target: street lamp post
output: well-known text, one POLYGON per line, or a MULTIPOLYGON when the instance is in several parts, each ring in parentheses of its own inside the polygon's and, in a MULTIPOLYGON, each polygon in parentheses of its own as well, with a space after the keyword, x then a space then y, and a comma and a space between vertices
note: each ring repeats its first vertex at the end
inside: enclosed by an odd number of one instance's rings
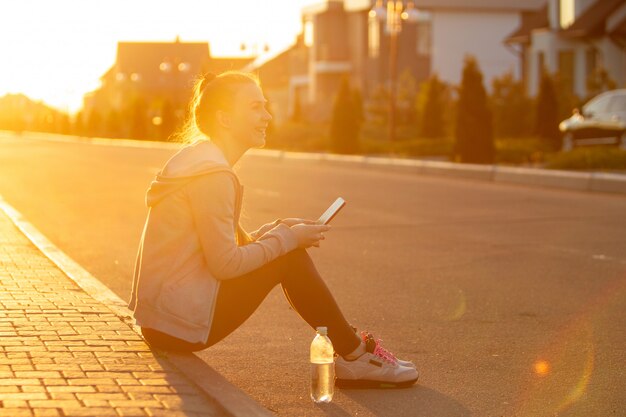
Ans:
POLYGON ((398 37, 402 29, 402 21, 416 22, 418 18, 418 13, 413 1, 410 0, 405 8, 403 0, 386 0, 386 11, 383 5, 383 0, 377 0, 375 6, 369 11, 369 16, 385 23, 386 31, 389 35, 389 90, 390 90, 388 107, 389 105, 388 129, 390 149, 392 156, 395 150, 396 106, 396 90, 398 43, 398 37))

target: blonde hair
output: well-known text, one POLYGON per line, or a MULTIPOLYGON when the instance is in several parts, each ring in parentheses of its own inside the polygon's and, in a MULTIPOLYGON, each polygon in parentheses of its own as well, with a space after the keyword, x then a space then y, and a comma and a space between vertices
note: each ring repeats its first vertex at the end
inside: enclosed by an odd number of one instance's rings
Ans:
MULTIPOLYGON (((217 110, 231 110, 234 104, 234 98, 241 85, 252 83, 260 87, 260 80, 256 74, 235 70, 230 70, 217 74, 209 72, 196 78, 192 90, 192 97, 190 101, 186 119, 181 128, 172 135, 171 140, 175 142, 179 142, 186 146, 202 141, 210 140, 211 135, 215 133, 216 127, 216 120, 215 115, 217 110)), ((235 237, 238 246, 242 246, 254 241, 253 237, 243 229, 239 220, 235 237)))
POLYGON ((171 140, 185 145, 204 140, 210 140, 211 135, 215 133, 216 125, 215 114, 217 110, 231 110, 234 104, 234 98, 240 85, 252 83, 260 86, 260 80, 256 74, 237 70, 228 70, 217 75, 211 72, 206 73, 195 79, 192 91, 192 97, 189 104, 187 117, 181 128, 172 135, 171 140))

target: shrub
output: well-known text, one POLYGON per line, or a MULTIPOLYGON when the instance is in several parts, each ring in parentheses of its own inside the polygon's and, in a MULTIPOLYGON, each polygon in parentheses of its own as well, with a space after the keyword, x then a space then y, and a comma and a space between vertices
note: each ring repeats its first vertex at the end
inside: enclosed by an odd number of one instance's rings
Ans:
POLYGON ((330 133, 331 148, 334 152, 348 154, 354 154, 359 152, 359 139, 360 117, 357 113, 357 110, 347 77, 343 77, 341 82, 340 87, 334 102, 331 122, 330 133))
POLYGON ((459 98, 457 110, 455 129, 455 157, 459 162, 478 163, 494 163, 494 147, 491 110, 488 108, 486 92, 483 83, 483 76, 475 59, 468 55, 465 60, 461 85, 459 91, 459 98))

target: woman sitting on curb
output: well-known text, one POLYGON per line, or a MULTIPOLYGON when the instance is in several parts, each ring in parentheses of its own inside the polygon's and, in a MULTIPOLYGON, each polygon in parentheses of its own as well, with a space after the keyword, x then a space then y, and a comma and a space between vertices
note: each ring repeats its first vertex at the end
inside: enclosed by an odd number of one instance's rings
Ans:
POLYGON ((265 131, 271 118, 258 79, 250 73, 228 71, 217 75, 207 74, 195 83, 189 119, 180 134, 185 145, 168 160, 151 184, 146 195, 148 213, 137 255, 129 307, 147 342, 160 349, 191 352, 208 348, 224 338, 246 321, 276 285, 280 284, 288 302, 311 327, 326 326, 336 352, 336 382, 338 386, 410 386, 419 378, 413 363, 398 359, 367 331, 360 332, 348 323, 305 248, 319 245, 330 226, 299 218, 278 219, 248 234, 239 224, 244 189, 232 167, 249 148, 264 147, 265 131))

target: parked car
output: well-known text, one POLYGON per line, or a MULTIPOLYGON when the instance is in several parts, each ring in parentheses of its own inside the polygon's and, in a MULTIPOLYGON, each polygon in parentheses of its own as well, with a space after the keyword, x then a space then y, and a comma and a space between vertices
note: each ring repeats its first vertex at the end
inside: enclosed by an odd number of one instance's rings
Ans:
POLYGON ((572 116, 559 124, 559 129, 562 133, 562 151, 568 151, 577 146, 604 145, 616 145, 626 150, 626 89, 619 89, 601 93, 590 100, 583 106, 581 111, 574 109, 572 116))

